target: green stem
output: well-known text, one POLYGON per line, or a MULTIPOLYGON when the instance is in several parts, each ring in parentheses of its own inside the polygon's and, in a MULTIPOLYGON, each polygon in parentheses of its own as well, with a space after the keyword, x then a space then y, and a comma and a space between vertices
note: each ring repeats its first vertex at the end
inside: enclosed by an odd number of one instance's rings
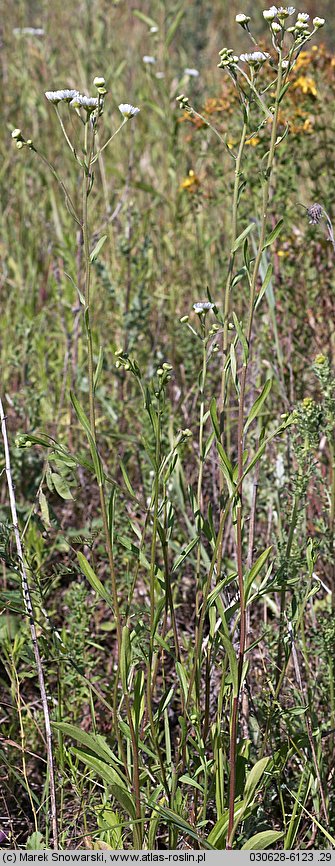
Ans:
MULTIPOLYGON (((91 436, 96 450, 97 446, 95 415, 94 377, 93 360, 93 346, 90 322, 90 297, 91 267, 89 243, 88 198, 90 191, 90 172, 93 161, 92 157, 94 142, 94 134, 88 142, 89 123, 85 123, 84 153, 85 159, 85 171, 83 181, 83 197, 82 201, 83 215, 83 233, 85 268, 85 322, 87 339, 88 357, 89 411, 91 436)), ((117 636, 118 658, 120 658, 122 639, 122 624, 118 598, 111 530, 109 526, 105 492, 103 480, 98 480, 101 513, 111 579, 112 593, 117 636)), ((133 756, 133 784, 136 806, 136 818, 141 820, 142 814, 140 796, 139 761, 138 746, 132 716, 129 695, 124 695, 131 739, 133 756)), ((114 720, 115 730, 118 731, 117 706, 114 701, 114 720)), ((139 823, 138 832, 141 833, 141 827, 139 823)))
MULTIPOLYGON (((244 410, 247 374, 249 357, 245 361, 242 371, 240 389, 238 417, 238 479, 236 489, 239 498, 236 510, 236 541, 238 580, 240 607, 240 633, 238 663, 238 690, 233 699, 230 739, 230 773, 229 796, 229 821, 227 837, 227 849, 231 849, 234 837, 237 734, 238 708, 242 683, 242 674, 244 661, 246 629, 246 616, 244 595, 242 529, 242 502, 244 438, 243 434, 244 410)), ((262 204, 262 216, 259 241, 250 284, 249 310, 246 333, 247 342, 250 347, 256 292, 263 251, 268 215, 271 176, 274 162, 277 133, 279 105, 279 100, 282 83, 282 65, 280 52, 279 60, 275 102, 270 143, 263 189, 262 204)))

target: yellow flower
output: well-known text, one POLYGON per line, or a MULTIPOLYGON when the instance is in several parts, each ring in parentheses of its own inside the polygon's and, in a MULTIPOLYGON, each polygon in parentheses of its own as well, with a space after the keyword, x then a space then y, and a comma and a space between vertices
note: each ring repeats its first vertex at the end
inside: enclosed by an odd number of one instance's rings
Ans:
POLYGON ((188 175, 181 183, 179 189, 182 190, 186 190, 190 192, 195 192, 198 187, 200 183, 200 179, 199 178, 192 169, 188 171, 188 175))
POLYGON ((302 51, 299 55, 296 62, 295 67, 297 69, 304 68, 309 65, 311 61, 311 57, 310 53, 306 51, 302 51))
POLYGON ((247 140, 245 141, 246 145, 249 145, 255 148, 260 141, 260 138, 257 136, 253 136, 247 140))
POLYGON ((302 75, 297 79, 293 85, 293 89, 299 89, 305 94, 310 94, 316 97, 317 95, 317 89, 314 81, 312 77, 302 75))

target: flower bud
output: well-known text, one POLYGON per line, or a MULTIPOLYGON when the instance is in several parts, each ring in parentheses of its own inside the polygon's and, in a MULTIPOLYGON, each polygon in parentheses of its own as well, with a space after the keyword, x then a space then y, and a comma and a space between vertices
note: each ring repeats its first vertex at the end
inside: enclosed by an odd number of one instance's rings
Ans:
POLYGON ((313 27, 317 29, 325 25, 325 20, 324 18, 316 17, 313 20, 313 27))
POLYGON ((251 19, 249 18, 251 17, 244 14, 237 14, 235 18, 236 22, 237 23, 241 24, 241 26, 245 27, 249 22, 251 19))

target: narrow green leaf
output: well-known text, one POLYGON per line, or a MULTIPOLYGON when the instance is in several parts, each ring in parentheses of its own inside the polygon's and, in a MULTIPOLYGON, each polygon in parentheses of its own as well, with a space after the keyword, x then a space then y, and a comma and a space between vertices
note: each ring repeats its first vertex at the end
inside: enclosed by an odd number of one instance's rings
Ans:
POLYGON ((128 682, 129 674, 131 663, 131 651, 130 634, 130 630, 128 626, 124 626, 122 630, 121 648, 120 655, 120 673, 121 677, 122 687, 125 693, 128 693, 128 682))
POLYGON ((210 404, 210 414, 214 431, 216 438, 219 442, 221 441, 220 430, 219 422, 217 412, 217 402, 215 397, 212 397, 210 404))
POLYGON ((280 219, 273 230, 270 234, 266 240, 262 249, 263 250, 265 249, 272 244, 272 243, 278 236, 284 224, 284 220, 285 219, 281 218, 280 219))
POLYGON ((126 778, 118 767, 119 761, 110 748, 102 735, 89 733, 73 724, 64 722, 51 722, 52 727, 80 743, 91 751, 98 757, 109 764, 115 765, 119 778, 119 784, 126 784, 126 778))
POLYGON ((182 553, 178 556, 173 565, 171 571, 171 573, 175 572, 184 561, 195 546, 198 542, 199 540, 199 536, 196 536, 187 546, 182 553))
POLYGON ((246 432, 253 421, 259 414, 263 405, 266 400, 269 393, 271 389, 273 380, 268 378, 265 383, 261 393, 256 400, 251 408, 246 422, 244 428, 244 434, 246 432))
POLYGON ((114 611, 114 606, 112 597, 106 589, 100 580, 96 575, 91 566, 84 555, 80 551, 77 552, 77 556, 81 570, 88 580, 90 584, 100 598, 102 598, 109 606, 114 611))
POLYGON ((243 353, 243 363, 245 367, 247 364, 249 353, 249 349, 248 344, 241 325, 237 318, 235 312, 233 312, 233 319, 237 334, 238 334, 239 340, 241 344, 243 353))
POLYGON ((272 277, 273 271, 273 264, 269 263, 267 268, 263 282, 255 304, 255 310, 256 310, 262 299, 270 283, 272 277))
POLYGON ((270 757, 264 757, 257 762, 252 768, 247 777, 245 786, 243 794, 245 800, 248 805, 253 798, 254 798, 256 790, 270 760, 270 757))
POLYGON ((234 276, 232 282, 231 287, 234 288, 236 284, 240 281, 245 277, 247 273, 247 269, 244 265, 234 276))
POLYGON ((166 37, 165 44, 167 48, 168 48, 173 40, 175 34, 183 17, 185 13, 184 9, 182 7, 178 12, 174 20, 170 26, 166 37))
POLYGON ((200 848, 204 848, 209 850, 213 850, 213 846, 209 842, 209 838, 207 841, 203 838, 195 831, 193 826, 186 821, 174 811, 166 807, 160 806, 156 806, 157 810, 160 814, 167 822, 172 824, 194 839, 200 844, 200 848))
POLYGON ((265 564, 269 556, 273 546, 269 546, 266 550, 262 552, 250 570, 247 574, 245 580, 245 600, 247 600, 249 593, 251 587, 253 582, 265 564))
POLYGON ((198 789, 203 795, 204 792, 203 787, 197 782, 192 778, 186 774, 184 774, 179 778, 179 782, 183 782, 186 784, 198 789))
POLYGON ((180 662, 176 662, 176 668, 183 692, 185 700, 187 699, 188 691, 188 684, 187 680, 186 671, 182 664, 180 662))
POLYGON ((238 666, 236 656, 231 640, 225 635, 220 631, 220 637, 228 656, 230 672, 232 678, 233 688, 233 696, 237 698, 238 692, 238 666))
POLYGON ((237 362, 235 348, 234 344, 231 344, 230 349, 230 354, 231 372, 233 381, 237 394, 239 393, 239 385, 237 375, 237 362))
POLYGON ((278 102, 279 103, 281 102, 284 96, 291 84, 291 81, 290 81, 286 83, 282 88, 279 95, 278 102))
POLYGON ((142 12, 138 10, 133 10, 133 12, 134 16, 135 16, 149 27, 154 27, 158 26, 154 19, 153 19, 146 15, 142 12))
POLYGON ((99 354, 96 370, 94 376, 93 389, 95 393, 98 384, 102 369, 103 363, 103 349, 100 345, 99 354))
POLYGON ((70 398, 73 405, 79 421, 85 430, 88 440, 90 448, 96 478, 99 486, 103 486, 103 471, 99 454, 98 453, 96 445, 94 441, 88 419, 78 400, 72 391, 70 391, 70 398))
POLYGON ((113 768, 102 761, 91 756, 79 749, 73 748, 74 754, 108 784, 114 797, 125 810, 130 817, 134 819, 136 816, 136 810, 134 800, 123 784, 119 775, 113 768))
POLYGON ((132 497, 136 498, 136 495, 131 484, 126 468, 122 460, 120 460, 120 466, 124 481, 128 491, 131 495, 132 497))
POLYGON ((253 836, 242 846, 241 850, 263 850, 271 846, 278 841, 283 838, 284 834, 283 832, 272 830, 265 830, 258 833, 253 836))
POLYGON ((107 239, 107 235, 103 235, 99 240, 90 255, 90 262, 93 263, 96 261, 102 248, 104 244, 107 239))
POLYGON ((237 238, 231 250, 232 253, 236 252, 242 245, 245 239, 249 234, 251 232, 255 230, 256 226, 257 225, 253 222, 247 226, 237 238))

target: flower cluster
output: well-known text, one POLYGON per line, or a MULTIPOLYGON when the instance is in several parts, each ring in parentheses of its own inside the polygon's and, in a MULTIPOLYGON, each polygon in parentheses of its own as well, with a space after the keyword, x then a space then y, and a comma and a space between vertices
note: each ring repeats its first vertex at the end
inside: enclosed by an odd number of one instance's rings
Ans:
POLYGON ((65 102, 69 103, 75 98, 79 95, 79 91, 72 89, 66 89, 62 90, 50 91, 45 92, 45 96, 49 102, 53 104, 57 104, 60 102, 65 102))
POLYGON ((219 53, 221 59, 218 65, 219 68, 227 68, 231 70, 235 69, 239 59, 238 56, 234 55, 234 53, 231 49, 223 48, 219 53))

